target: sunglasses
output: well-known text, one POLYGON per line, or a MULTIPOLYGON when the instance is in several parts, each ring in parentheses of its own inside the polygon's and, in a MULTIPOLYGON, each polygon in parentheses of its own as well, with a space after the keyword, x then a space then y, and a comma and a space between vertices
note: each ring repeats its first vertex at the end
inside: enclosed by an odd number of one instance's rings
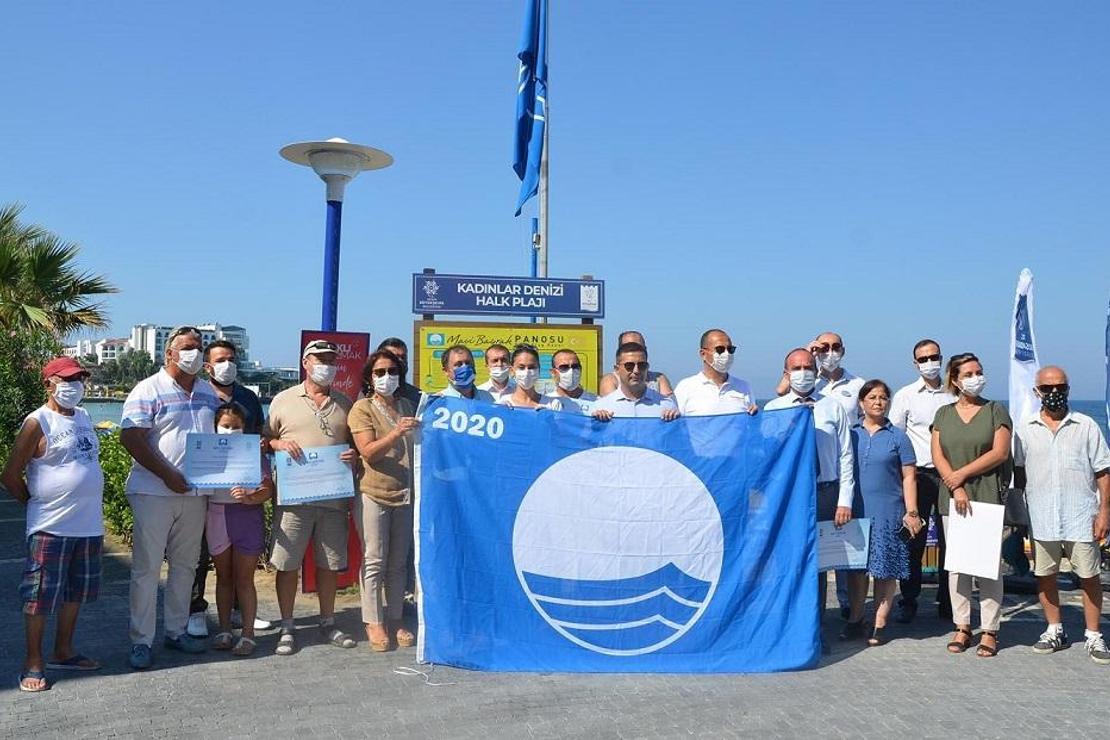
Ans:
POLYGON ((1065 392, 1069 391, 1070 385, 1066 384, 1055 384, 1053 385, 1049 384, 1036 386, 1036 389, 1043 394, 1047 394, 1054 391, 1065 392))
POLYGON ((817 352, 828 352, 832 351, 837 352, 842 352, 844 348, 841 343, 834 343, 830 344, 826 343, 827 344, 814 345, 817 352))
POLYGON ((649 364, 646 360, 641 362, 624 362, 622 365, 626 372, 632 372, 635 370, 645 371, 649 368, 649 364))
POLYGON ((922 363, 932 361, 936 361, 938 362, 942 360, 942 355, 938 353, 936 354, 927 355, 923 356, 915 357, 915 361, 918 363, 922 363))
POLYGON ((398 376, 401 372, 395 367, 391 367, 387 368, 376 368, 371 371, 374 377, 384 377, 387 375, 394 376, 398 376))
POLYGON ((556 365, 556 369, 560 372, 567 372, 571 370, 580 370, 582 366, 580 363, 565 363, 563 364, 556 365))
POLYGON ((710 348, 703 348, 706 349, 711 349, 714 353, 719 354, 723 354, 727 352, 729 355, 734 354, 738 348, 734 345, 729 344, 727 347, 723 345, 718 345, 714 347, 710 348))
POLYGON ((308 350, 324 350, 332 352, 337 352, 337 347, 334 343, 323 340, 314 340, 307 345, 305 349, 308 350))

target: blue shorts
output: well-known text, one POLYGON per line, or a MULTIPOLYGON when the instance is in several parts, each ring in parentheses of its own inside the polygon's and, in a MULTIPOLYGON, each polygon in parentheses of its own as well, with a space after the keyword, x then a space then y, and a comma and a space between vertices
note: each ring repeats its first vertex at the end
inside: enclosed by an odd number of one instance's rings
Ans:
POLYGON ((37 531, 28 537, 28 553, 24 572, 19 591, 25 615, 42 615, 54 613, 60 603, 87 603, 97 600, 101 571, 101 557, 103 537, 67 537, 37 531))

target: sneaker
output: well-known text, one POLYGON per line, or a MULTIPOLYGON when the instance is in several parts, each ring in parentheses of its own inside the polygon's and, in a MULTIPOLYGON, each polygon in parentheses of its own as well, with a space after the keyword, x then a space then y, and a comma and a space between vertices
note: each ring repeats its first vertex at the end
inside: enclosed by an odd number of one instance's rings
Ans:
POLYGON ((207 648, 204 642, 194 638, 187 634, 183 634, 176 637, 165 636, 164 645, 165 649, 177 650, 186 653, 193 654, 197 654, 205 652, 207 648))
POLYGON ((1110 664, 1110 652, 1107 647, 1101 634, 1096 637, 1087 638, 1085 645, 1086 651, 1091 660, 1099 664, 1110 664))
POLYGON ((241 629, 243 625, 242 622, 242 617, 241 613, 239 609, 232 609, 230 615, 231 628, 236 629, 241 629))
POLYGON ((129 663, 132 669, 137 670, 144 670, 150 668, 152 664, 151 648, 144 644, 133 644, 129 656, 129 663))
POLYGON ((187 622, 186 633, 190 636, 200 638, 206 638, 209 634, 207 624, 207 613, 204 611, 190 614, 187 622))
POLYGON ((1058 630, 1046 630, 1032 648, 1033 652, 1040 654, 1050 654, 1068 647, 1069 642, 1065 632, 1062 628, 1058 630))
POLYGON ((895 621, 900 624, 908 624, 912 623, 916 615, 918 607, 917 602, 902 602, 899 609, 898 613, 895 618, 895 621))
POLYGON ((273 629, 278 626, 276 622, 269 620, 258 618, 254 619, 254 629, 257 631, 264 631, 273 629))

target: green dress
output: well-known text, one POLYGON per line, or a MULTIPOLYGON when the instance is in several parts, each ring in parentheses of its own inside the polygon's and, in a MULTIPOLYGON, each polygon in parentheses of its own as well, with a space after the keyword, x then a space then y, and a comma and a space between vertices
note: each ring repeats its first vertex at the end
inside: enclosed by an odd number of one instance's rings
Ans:
MULTIPOLYGON (((942 451, 953 469, 959 469, 992 449, 995 431, 1002 426, 1012 430, 1012 421, 1005 407, 995 401, 987 401, 969 423, 964 423, 957 412, 955 403, 938 408, 931 428, 939 433, 942 451)), ((997 504, 1001 502, 1000 491, 1008 487, 1012 473, 1012 458, 1008 458, 1006 462, 983 474, 968 479, 963 486, 972 502, 997 504)), ((943 516, 949 515, 951 492, 941 480, 939 508, 943 516)))

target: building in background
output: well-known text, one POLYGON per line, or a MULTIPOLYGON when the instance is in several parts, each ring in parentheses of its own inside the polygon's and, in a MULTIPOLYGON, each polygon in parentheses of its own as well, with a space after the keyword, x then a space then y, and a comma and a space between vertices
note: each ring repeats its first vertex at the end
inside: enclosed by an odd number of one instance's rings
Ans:
POLYGON ((95 349, 96 343, 90 339, 83 339, 77 341, 74 346, 64 348, 63 351, 64 356, 80 359, 96 353, 95 349))
POLYGON ((125 338, 108 338, 97 341, 94 346, 94 351, 97 358, 97 364, 102 365, 107 362, 117 360, 121 354, 131 349, 129 339, 125 338))
MULTIPOLYGON (((150 324, 140 324, 132 327, 130 341, 130 345, 134 350, 147 353, 155 363, 161 363, 164 357, 166 341, 174 327, 150 324)), ((224 326, 218 323, 196 324, 204 346, 216 340, 226 340, 232 342, 237 348, 238 362, 243 363, 250 362, 249 347, 249 337, 245 328, 235 325, 224 326)))

